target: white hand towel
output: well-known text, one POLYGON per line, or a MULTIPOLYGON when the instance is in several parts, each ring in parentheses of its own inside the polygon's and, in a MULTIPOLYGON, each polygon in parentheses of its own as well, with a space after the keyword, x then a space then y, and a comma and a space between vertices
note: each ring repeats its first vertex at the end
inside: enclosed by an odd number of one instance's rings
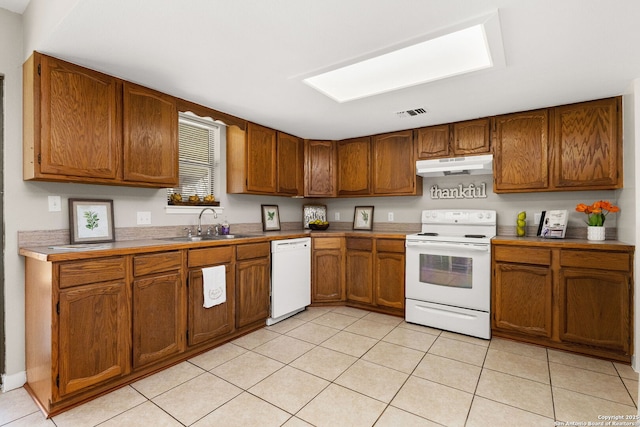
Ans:
POLYGON ((203 307, 208 308, 226 302, 226 275, 225 266, 215 266, 215 267, 202 268, 203 278, 203 286, 204 302, 203 307))

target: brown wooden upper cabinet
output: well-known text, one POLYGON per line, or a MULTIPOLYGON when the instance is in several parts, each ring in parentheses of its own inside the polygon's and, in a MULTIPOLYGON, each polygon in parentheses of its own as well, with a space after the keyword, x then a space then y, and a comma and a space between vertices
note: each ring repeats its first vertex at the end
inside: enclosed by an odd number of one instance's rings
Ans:
POLYGON ((622 187, 622 120, 621 97, 612 98, 494 117, 493 128, 495 149, 494 170, 494 193, 519 192, 617 189, 622 187))
POLYGON ((23 97, 24 179, 149 187, 170 187, 178 184, 178 159, 177 109, 175 100, 158 92, 122 81, 117 78, 35 52, 23 66, 23 97))
POLYGON ((336 143, 332 141, 306 140, 304 152, 304 197, 335 197, 336 193, 336 143))
POLYGON ((245 131, 236 126, 232 126, 227 129, 227 193, 284 195, 295 196, 302 195, 303 171, 303 143, 301 139, 248 121, 245 131))
POLYGON ((495 151, 494 166, 494 192, 543 191, 547 189, 549 183, 548 160, 549 140, 548 136, 549 116, 547 109, 498 116, 494 118, 494 147, 495 151))
POLYGON ((562 106, 554 108, 554 143, 555 157, 553 173, 553 188, 559 190, 567 189, 572 190, 586 189, 593 190, 622 188, 623 181, 622 172, 622 118, 621 97, 607 99, 562 106))
POLYGON ((371 137, 361 137, 337 142, 337 165, 338 163, 337 194, 340 196, 367 195, 371 193, 371 137))
POLYGON ((372 136, 372 162, 373 166, 372 181, 372 195, 380 196, 387 195, 422 195, 422 177, 417 177, 415 171, 415 164, 413 134, 412 129, 384 134, 372 136))
POLYGON ((285 195, 298 196, 303 195, 304 187, 304 147, 303 140, 294 136, 278 131, 276 143, 277 159, 276 163, 277 167, 277 193, 285 195))
POLYGON ((433 126, 417 129, 415 137, 416 143, 416 151, 417 159, 422 160, 437 158, 482 154, 487 154, 491 152, 490 137, 490 118, 482 118, 468 121, 433 126))

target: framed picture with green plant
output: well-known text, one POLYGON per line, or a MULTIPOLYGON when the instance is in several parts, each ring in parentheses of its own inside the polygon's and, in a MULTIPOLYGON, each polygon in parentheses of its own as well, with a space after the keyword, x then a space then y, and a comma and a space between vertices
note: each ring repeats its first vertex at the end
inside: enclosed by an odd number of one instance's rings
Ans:
POLYGON ((113 200, 99 199, 77 199, 69 198, 69 224, 70 244, 85 243, 102 243, 115 241, 113 214, 113 200))
POLYGON ((374 206, 356 206, 355 209, 354 215, 353 230, 372 230, 373 224, 373 216, 374 206))
POLYGON ((262 221, 263 231, 276 231, 280 230, 280 222, 278 205, 261 205, 262 215, 262 221))

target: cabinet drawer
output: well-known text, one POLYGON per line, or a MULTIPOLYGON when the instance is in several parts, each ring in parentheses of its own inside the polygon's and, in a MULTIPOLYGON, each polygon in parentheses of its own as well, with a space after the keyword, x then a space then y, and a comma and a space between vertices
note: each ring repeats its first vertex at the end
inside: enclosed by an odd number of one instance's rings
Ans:
POLYGON ((98 259, 61 263, 59 269, 59 287, 63 288, 92 283, 96 283, 116 280, 125 278, 125 259, 122 257, 98 259))
POLYGON ((383 252, 404 253, 405 251, 405 240, 391 239, 377 239, 376 244, 377 252, 383 252))
POLYGON ((139 255, 134 257, 133 264, 134 276, 139 276, 168 271, 180 269, 182 262, 181 254, 178 250, 177 251, 169 252, 145 255, 139 255))
POLYGON ((219 247, 197 249, 191 249, 188 253, 188 266, 191 267, 220 264, 232 262, 234 257, 234 250, 233 246, 225 246, 219 247))
POLYGON ((368 238, 367 239, 357 238, 347 238, 346 241, 346 248, 349 250, 355 250, 372 251, 372 239, 368 238))
POLYGON ((494 257, 495 261, 500 261, 513 262, 526 264, 551 265, 551 249, 507 246, 494 246, 494 257))
POLYGON ((268 257, 270 253, 270 243, 264 242, 265 243, 246 244, 242 245, 238 245, 236 249, 236 260, 242 260, 251 259, 255 258, 268 257))
POLYGON ((566 250, 562 249, 560 257, 560 263, 562 267, 575 267, 603 269, 607 270, 626 271, 630 271, 630 253, 625 253, 582 250, 566 250))
POLYGON ((314 249, 340 249, 342 245, 342 238, 338 237, 332 238, 313 238, 312 240, 314 249))

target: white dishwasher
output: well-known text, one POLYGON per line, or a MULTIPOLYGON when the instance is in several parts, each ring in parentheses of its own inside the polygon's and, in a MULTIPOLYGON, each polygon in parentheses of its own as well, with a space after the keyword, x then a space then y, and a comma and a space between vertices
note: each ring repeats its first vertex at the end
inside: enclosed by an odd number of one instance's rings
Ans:
POLYGON ((272 241, 271 246, 271 314, 265 324, 272 325, 293 315, 305 309, 311 303, 311 239, 307 237, 272 241))

